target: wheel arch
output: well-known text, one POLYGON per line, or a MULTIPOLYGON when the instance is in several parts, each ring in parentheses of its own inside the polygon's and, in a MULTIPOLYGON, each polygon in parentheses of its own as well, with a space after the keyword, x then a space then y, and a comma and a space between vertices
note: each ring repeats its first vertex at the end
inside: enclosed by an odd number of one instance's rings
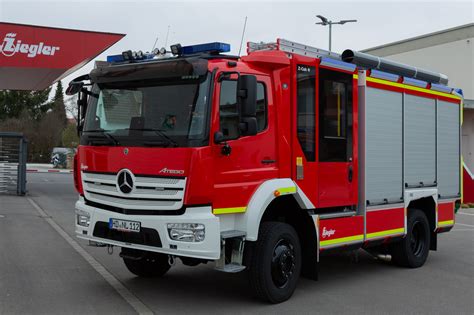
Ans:
POLYGON ((257 241, 259 229, 260 225, 264 222, 276 221, 286 223, 292 226, 298 235, 303 255, 303 259, 302 274, 314 280, 317 276, 318 248, 318 234, 317 227, 312 216, 308 212, 309 209, 314 209, 313 205, 298 186, 290 179, 279 179, 265 182, 260 186, 252 197, 246 212, 244 216, 247 235, 246 239, 250 241, 257 241))
POLYGON ((411 208, 418 209, 424 212, 428 219, 429 224, 431 232, 433 232, 436 228, 436 202, 432 196, 428 196, 430 197, 424 197, 419 199, 413 200, 409 203, 408 210, 411 208))
POLYGON ((407 209, 414 208, 418 209, 424 212, 428 219, 431 231, 434 232, 437 226, 437 201, 438 192, 436 188, 427 189, 405 190, 405 206, 407 209))
POLYGON ((239 226, 246 231, 246 240, 255 241, 258 239, 258 233, 260 224, 264 215, 268 211, 273 211, 282 201, 289 200, 285 197, 290 196, 294 203, 293 205, 306 213, 305 209, 313 209, 314 206, 301 189, 289 178, 284 178, 280 179, 269 180, 261 184, 250 199, 244 215, 238 219, 237 226, 239 226))

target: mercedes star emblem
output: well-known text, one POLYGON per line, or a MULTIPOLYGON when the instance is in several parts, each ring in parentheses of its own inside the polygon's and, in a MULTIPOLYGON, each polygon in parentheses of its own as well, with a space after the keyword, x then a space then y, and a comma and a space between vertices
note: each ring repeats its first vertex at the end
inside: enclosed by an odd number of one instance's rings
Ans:
POLYGON ((133 189, 133 185, 134 185, 133 181, 133 177, 132 173, 128 170, 127 169, 123 169, 118 173, 117 178, 117 184, 118 188, 121 192, 125 194, 129 194, 133 189))

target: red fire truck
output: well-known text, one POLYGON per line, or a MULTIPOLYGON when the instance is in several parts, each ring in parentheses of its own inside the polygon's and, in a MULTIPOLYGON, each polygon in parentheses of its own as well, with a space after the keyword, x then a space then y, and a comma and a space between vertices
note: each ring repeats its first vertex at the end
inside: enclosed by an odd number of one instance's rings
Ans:
POLYGON ((190 46, 172 45, 170 53, 164 49, 150 53, 126 51, 97 64, 92 72, 72 81, 67 93, 79 93, 81 143, 75 158, 74 180, 79 196, 76 206, 76 234, 92 244, 121 247, 121 256, 130 272, 143 277, 164 275, 178 258, 186 265, 214 262, 217 270, 228 272, 248 271, 251 287, 260 298, 275 303, 286 301, 293 293, 300 275, 316 280, 320 257, 341 250, 367 249, 371 253, 389 254, 396 265, 413 268, 424 265, 430 250, 437 250, 437 235, 452 229, 461 195, 460 127, 462 119, 462 93, 447 86, 447 76, 351 50, 338 54, 280 39, 273 43, 248 43, 248 55, 240 57, 222 54, 231 50, 228 44, 214 43, 190 46))

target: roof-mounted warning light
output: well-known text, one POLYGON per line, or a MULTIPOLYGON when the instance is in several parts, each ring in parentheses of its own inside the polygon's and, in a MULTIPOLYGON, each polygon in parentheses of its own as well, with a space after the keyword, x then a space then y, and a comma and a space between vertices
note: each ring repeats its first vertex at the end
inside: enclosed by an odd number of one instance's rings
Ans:
POLYGON ((122 62, 139 61, 150 60, 154 58, 156 54, 152 53, 144 53, 141 51, 134 51, 128 50, 123 52, 119 55, 113 55, 107 56, 107 62, 122 62))
MULTIPOLYGON (((172 55, 176 56, 193 55, 203 53, 213 54, 217 54, 226 52, 230 52, 230 45, 226 43, 216 42, 211 43, 199 44, 198 45, 182 46, 179 44, 175 44, 170 47, 172 55)), ((119 55, 115 55, 107 56, 107 62, 121 62, 144 61, 150 60, 156 58, 154 57, 161 58, 165 57, 168 52, 164 47, 160 49, 156 49, 150 53, 144 53, 141 51, 136 52, 129 50, 123 52, 119 55)))
POLYGON ((209 43, 187 46, 183 46, 181 49, 181 54, 184 55, 188 55, 201 53, 220 54, 218 53, 230 52, 230 44, 218 42, 211 42, 213 43, 209 43))

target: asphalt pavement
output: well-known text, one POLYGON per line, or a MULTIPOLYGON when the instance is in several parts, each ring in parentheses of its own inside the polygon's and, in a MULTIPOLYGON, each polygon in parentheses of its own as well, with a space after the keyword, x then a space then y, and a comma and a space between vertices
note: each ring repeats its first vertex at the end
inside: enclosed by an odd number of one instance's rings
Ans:
POLYGON ((28 193, 26 197, 0 196, 0 314, 89 314, 178 313, 207 314, 211 312, 221 314, 334 314, 474 314, 474 209, 461 209, 456 218, 456 226, 452 232, 441 234, 438 239, 438 252, 431 251, 426 265, 417 269, 406 269, 375 259, 363 251, 358 251, 359 259, 355 260, 352 254, 347 253, 322 258, 319 281, 312 281, 302 278, 293 297, 285 303, 274 305, 264 303, 250 295, 245 272, 237 274, 226 274, 214 270, 212 264, 189 267, 178 263, 161 279, 138 279, 126 269, 118 255, 119 249, 109 254, 105 248, 91 247, 74 236, 74 203, 77 197, 70 174, 58 173, 30 173, 28 177, 28 193))

